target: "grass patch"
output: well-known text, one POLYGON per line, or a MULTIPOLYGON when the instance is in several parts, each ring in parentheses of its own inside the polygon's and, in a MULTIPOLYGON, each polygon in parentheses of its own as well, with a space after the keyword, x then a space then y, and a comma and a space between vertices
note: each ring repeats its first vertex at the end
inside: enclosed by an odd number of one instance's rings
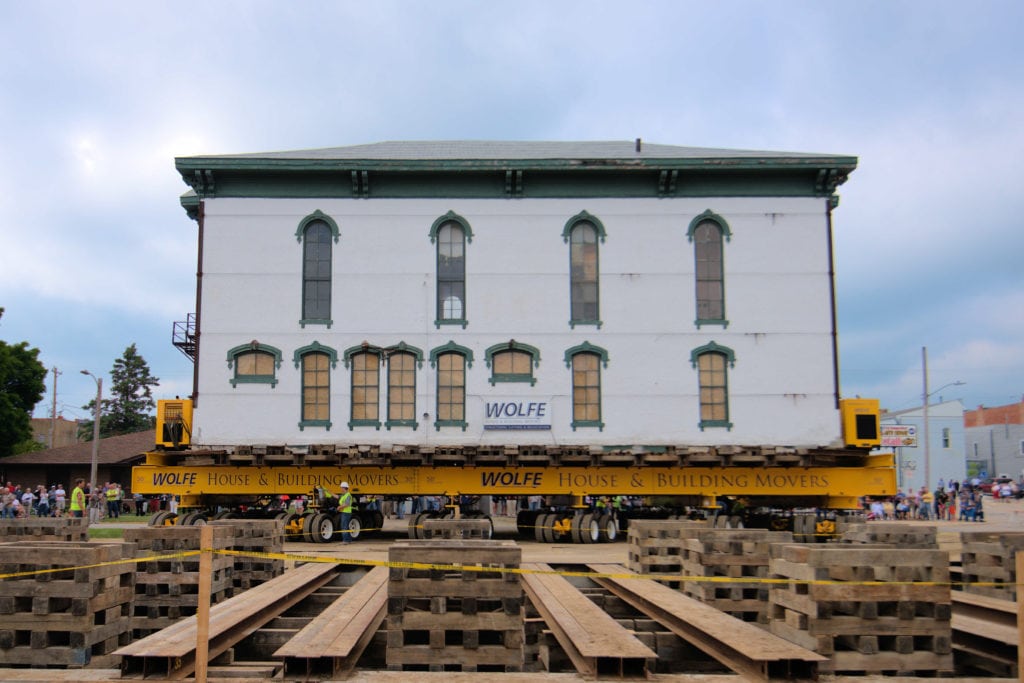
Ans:
POLYGON ((124 529, 120 528, 113 528, 109 527, 105 528, 95 525, 90 525, 88 534, 90 539, 123 539, 124 529))

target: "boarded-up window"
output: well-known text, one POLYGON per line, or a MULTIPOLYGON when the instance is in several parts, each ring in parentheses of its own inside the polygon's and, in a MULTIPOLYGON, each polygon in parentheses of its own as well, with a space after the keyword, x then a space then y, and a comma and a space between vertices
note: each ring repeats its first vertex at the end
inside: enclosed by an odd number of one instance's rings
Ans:
POLYGON ((573 392, 573 423, 599 423, 601 419, 601 392, 600 381, 599 356, 592 353, 577 353, 572 358, 573 392))
POLYGON ((303 403, 302 414, 303 421, 328 421, 330 417, 329 405, 330 397, 329 374, 330 359, 326 353, 313 352, 302 355, 302 399, 303 403))
POLYGON ((437 383, 437 420, 444 422, 463 422, 465 418, 465 357, 458 353, 446 353, 438 356, 437 363, 438 370, 437 383))
POLYGON ((275 359, 273 354, 260 351, 252 351, 238 354, 235 358, 236 376, 240 378, 249 377, 273 377, 275 372, 275 359))
POLYGON ((726 364, 726 356, 720 353, 709 352, 700 355, 698 363, 699 375, 701 421, 705 423, 724 423, 728 421, 728 406, 726 364))
POLYGON ((591 322, 599 320, 598 255, 597 230, 592 223, 584 221, 576 224, 572 229, 570 243, 571 316, 573 322, 591 322))
POLYGON ((401 422, 411 423, 415 421, 415 394, 416 390, 415 373, 416 358, 413 354, 401 352, 390 354, 388 361, 388 419, 390 423, 401 422))
POLYGON ((379 364, 377 355, 369 353, 359 353, 352 356, 352 420, 378 420, 379 414, 379 364))

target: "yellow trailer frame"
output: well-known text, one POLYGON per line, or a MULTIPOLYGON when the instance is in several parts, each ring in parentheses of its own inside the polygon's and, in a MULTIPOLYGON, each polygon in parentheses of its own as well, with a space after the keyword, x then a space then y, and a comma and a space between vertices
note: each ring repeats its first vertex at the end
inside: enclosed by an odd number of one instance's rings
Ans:
MULTIPOLYGON (((699 496, 712 499, 721 496, 800 498, 817 507, 855 510, 859 496, 890 496, 896 493, 896 476, 892 455, 869 456, 855 467, 574 467, 556 466, 534 467, 441 467, 429 466, 373 467, 244 466, 147 464, 133 467, 132 491, 146 495, 173 494, 192 500, 208 495, 264 496, 285 494, 294 495, 307 494, 319 487, 338 492, 342 481, 348 482, 356 495, 560 495, 699 496)), ((155 452, 153 461, 160 462, 160 454, 155 452)))

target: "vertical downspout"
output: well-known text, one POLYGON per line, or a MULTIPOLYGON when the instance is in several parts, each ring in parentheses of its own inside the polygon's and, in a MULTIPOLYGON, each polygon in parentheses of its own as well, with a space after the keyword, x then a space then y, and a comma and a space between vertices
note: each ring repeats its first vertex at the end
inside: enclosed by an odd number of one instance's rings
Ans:
POLYGON ((193 375, 193 390, 192 395, 193 407, 197 407, 199 395, 198 388, 199 374, 201 314, 203 264, 204 227, 205 211, 205 201, 200 199, 198 214, 198 245, 196 281, 195 328, 194 340, 195 344, 195 353, 193 375))
POLYGON ((832 218, 832 210, 833 206, 831 197, 826 197, 826 204, 827 243, 828 249, 828 266, 831 312, 831 327, 832 345, 834 394, 835 408, 839 410, 840 390, 839 361, 836 300, 832 218))

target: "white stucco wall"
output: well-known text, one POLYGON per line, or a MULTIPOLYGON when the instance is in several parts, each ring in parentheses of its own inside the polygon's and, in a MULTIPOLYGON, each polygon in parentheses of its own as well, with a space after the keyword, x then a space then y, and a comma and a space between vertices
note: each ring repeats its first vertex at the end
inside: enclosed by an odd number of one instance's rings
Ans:
MULTIPOLYGON (((827 445, 839 438, 839 420, 834 401, 826 200, 799 198, 603 199, 484 200, 206 199, 198 396, 192 439, 200 445, 337 443, 442 444, 510 443, 590 444, 827 445), (340 354, 363 341, 379 347, 405 342, 424 351, 424 362, 417 374, 417 429, 349 428, 350 374, 340 354), (468 327, 434 326, 436 247, 427 236, 432 222, 451 210, 468 220, 474 234, 466 250, 468 327), (709 208, 728 222, 733 236, 724 245, 727 326, 695 327, 694 248, 685 235, 692 219, 709 208), (300 326, 303 248, 294 235, 299 222, 317 209, 330 216, 340 227, 340 240, 333 245, 332 326, 300 326), (569 326, 569 253, 561 235, 567 220, 585 210, 600 219, 608 234, 600 248, 600 326, 569 326), (451 340, 474 351, 474 362, 467 374, 467 429, 435 428, 435 370, 429 366, 429 351, 451 340), (301 376, 291 360, 294 351, 315 341, 337 350, 340 360, 331 373, 331 428, 299 428, 301 376), (603 432, 591 427, 571 430, 571 374, 564 362, 564 351, 585 341, 608 350, 609 365, 601 370, 603 432), (736 364, 728 372, 730 429, 699 429, 698 373, 690 364, 690 351, 712 341, 735 351, 736 364), (494 396, 553 401, 551 431, 483 431, 483 403, 494 396), (535 384, 490 384, 484 354, 488 347, 512 339, 540 349, 535 384), (232 384, 226 351, 254 340, 282 350, 277 386, 232 384)), ((386 421, 386 367, 381 367, 381 422, 386 421)))

